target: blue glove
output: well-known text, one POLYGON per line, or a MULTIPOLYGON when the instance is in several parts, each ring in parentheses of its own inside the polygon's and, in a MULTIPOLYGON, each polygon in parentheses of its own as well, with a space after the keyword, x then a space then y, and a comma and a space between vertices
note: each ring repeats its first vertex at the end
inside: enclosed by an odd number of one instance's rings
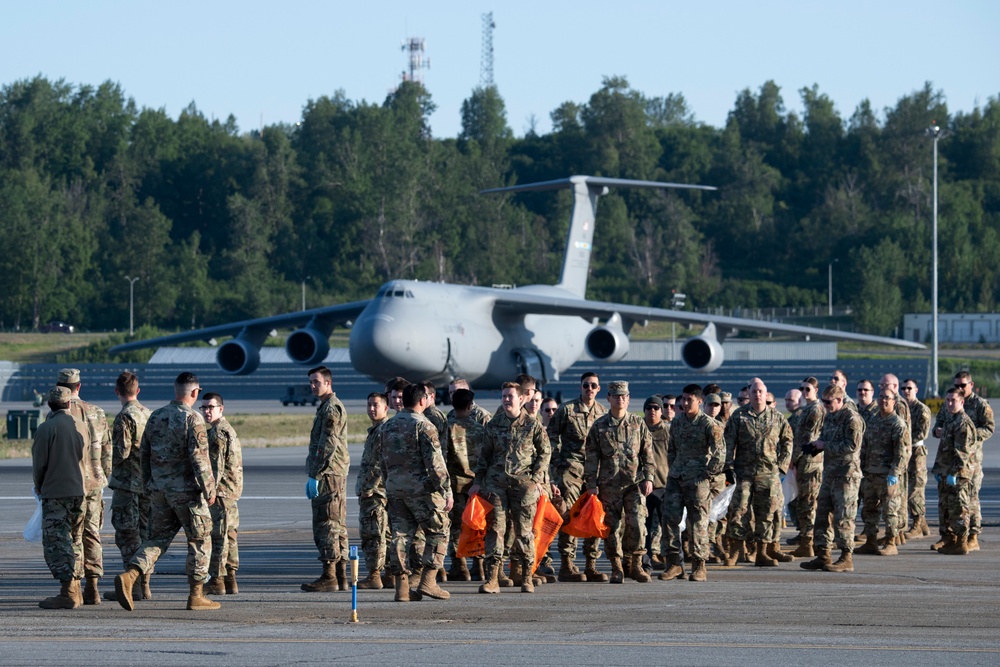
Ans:
POLYGON ((312 500, 318 496, 318 481, 314 478, 308 478, 305 489, 307 499, 312 500))
POLYGON ((779 474, 780 480, 782 483, 785 479, 786 475, 784 474, 779 474))
POLYGON ((935 478, 938 483, 942 482, 942 478, 941 474, 935 474, 935 478))
POLYGON ((897 484, 898 482, 898 477, 894 475, 888 475, 887 478, 888 484, 889 486, 893 486, 897 484))
POLYGON ((955 476, 953 475, 948 475, 945 480, 946 485, 950 486, 954 486, 957 484, 957 480, 955 476))

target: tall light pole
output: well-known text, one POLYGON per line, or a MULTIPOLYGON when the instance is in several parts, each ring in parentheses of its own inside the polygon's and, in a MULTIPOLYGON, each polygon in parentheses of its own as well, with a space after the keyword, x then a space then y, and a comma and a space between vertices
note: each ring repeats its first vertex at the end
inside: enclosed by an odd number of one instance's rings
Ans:
POLYGON ((828 264, 828 316, 833 317, 832 298, 832 264, 839 261, 837 257, 828 264))
MULTIPOLYGON (((677 292, 674 289, 672 297, 671 304, 673 309, 678 310, 684 307, 686 298, 686 294, 677 292)), ((672 361, 676 361, 677 359, 675 322, 671 321, 672 333, 671 346, 672 352, 672 361)))
POLYGON ((302 279, 301 284, 301 310, 304 311, 306 310, 306 281, 310 279, 312 276, 307 276, 302 279))
POLYGON ((129 334, 130 336, 134 335, 134 283, 139 280, 139 277, 131 278, 127 276, 124 278, 129 282, 130 288, 130 325, 129 334))
POLYGON ((938 141, 944 134, 939 126, 934 121, 925 133, 933 138, 933 172, 932 237, 932 334, 931 361, 931 380, 928 394, 933 397, 938 397, 939 393, 938 360, 939 345, 938 334, 938 223, 937 219, 938 209, 938 141))

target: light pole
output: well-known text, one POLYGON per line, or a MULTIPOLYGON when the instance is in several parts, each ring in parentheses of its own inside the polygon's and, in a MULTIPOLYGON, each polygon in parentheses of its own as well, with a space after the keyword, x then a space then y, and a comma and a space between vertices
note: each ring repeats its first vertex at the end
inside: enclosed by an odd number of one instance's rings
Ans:
MULTIPOLYGON (((684 307, 686 298, 686 294, 682 293, 678 293, 674 290, 671 302, 672 308, 676 310, 684 307)), ((671 321, 672 333, 672 361, 677 361, 676 338, 676 334, 675 330, 676 322, 671 321)))
POLYGON ((310 279, 312 276, 307 276, 302 279, 301 284, 301 310, 304 311, 306 310, 306 281, 310 279))
POLYGON ((925 133, 933 138, 933 173, 932 238, 932 336, 931 359, 931 380, 928 394, 933 397, 938 397, 939 393, 938 360, 939 345, 938 334, 938 223, 937 219, 938 207, 938 188, 937 184, 938 162, 938 140, 945 134, 934 120, 925 133))
POLYGON ((129 282, 130 288, 130 325, 129 334, 130 336, 134 335, 134 283, 139 280, 139 277, 131 278, 127 276, 124 278, 129 282))
POLYGON ((837 257, 828 264, 828 316, 833 317, 832 298, 832 264, 839 261, 837 257))

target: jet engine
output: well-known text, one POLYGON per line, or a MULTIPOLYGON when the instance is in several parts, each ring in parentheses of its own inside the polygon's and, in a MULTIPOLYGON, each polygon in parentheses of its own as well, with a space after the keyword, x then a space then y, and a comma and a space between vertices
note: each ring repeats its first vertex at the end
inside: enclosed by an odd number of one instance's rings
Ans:
POLYGON ((296 331, 289 335, 286 342, 286 352, 291 359, 299 364, 316 366, 321 363, 326 357, 330 350, 329 341, 329 335, 315 329, 308 327, 296 331))
POLYGON ((246 338, 238 337, 222 344, 219 348, 217 354, 217 365, 229 374, 244 375, 252 373, 257 369, 260 363, 260 357, 259 346, 246 338))
POLYGON ((595 327, 587 336, 585 343, 587 352, 596 360, 611 363, 619 361, 626 356, 629 350, 629 338, 620 325, 616 315, 608 324, 595 327))
POLYGON ((709 324, 701 335, 688 340, 681 348, 681 359, 688 368, 700 372, 708 373, 717 370, 724 361, 724 351, 717 338, 714 324, 709 324))

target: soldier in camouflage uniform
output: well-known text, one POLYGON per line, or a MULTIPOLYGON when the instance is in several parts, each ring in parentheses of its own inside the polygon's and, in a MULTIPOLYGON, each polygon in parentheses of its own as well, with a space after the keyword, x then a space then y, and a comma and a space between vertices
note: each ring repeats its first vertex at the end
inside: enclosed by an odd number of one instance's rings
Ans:
POLYGON ((794 557, 814 557, 814 533, 817 501, 822 481, 823 467, 823 453, 810 447, 814 441, 819 440, 826 413, 818 397, 818 380, 811 376, 804 379, 800 387, 803 403, 793 432, 794 436, 791 464, 795 469, 796 476, 797 494, 795 505, 797 514, 797 525, 799 532, 797 549, 790 554, 794 557))
POLYGON ((142 573, 149 573, 155 563, 166 551, 178 532, 183 528, 188 543, 186 569, 190 590, 187 606, 189 610, 218 609, 221 605, 204 597, 203 586, 207 580, 212 547, 210 506, 216 502, 216 488, 209 455, 207 432, 204 419, 192 408, 201 390, 197 376, 185 371, 175 379, 175 399, 150 415, 141 439, 140 456, 144 487, 150 498, 149 538, 144 540, 130 562, 126 571, 115 579, 117 599, 121 606, 130 611, 134 609, 132 588, 142 573))
POLYGON ((905 379, 901 387, 901 394, 908 404, 911 416, 911 423, 910 427, 912 452, 907 471, 908 504, 908 512, 912 520, 912 528, 905 533, 906 539, 915 539, 927 536, 931 533, 926 521, 926 507, 925 492, 927 481, 927 451, 925 440, 929 434, 931 422, 931 412, 929 407, 918 399, 918 384, 912 379, 905 379))
POLYGON ((323 574, 313 582, 302 584, 301 589, 308 592, 326 592, 349 589, 346 570, 348 550, 346 522, 346 482, 350 461, 347 445, 347 421, 344 406, 332 391, 332 373, 324 365, 310 370, 308 374, 313 395, 320 399, 312 427, 306 466, 307 479, 306 496, 311 500, 313 536, 323 567, 323 574))
POLYGON ((705 581, 707 577, 705 562, 709 555, 709 538, 708 533, 711 477, 723 471, 726 455, 722 424, 701 412, 702 388, 693 384, 684 388, 681 400, 681 411, 671 424, 668 445, 668 460, 669 472, 662 505, 665 558, 668 568, 658 576, 662 580, 683 578, 684 572, 679 525, 686 507, 687 525, 691 535, 692 551, 692 570, 689 581, 705 581))
MULTIPOLYGON (((993 435, 995 428, 994 414, 988 402, 974 392, 974 384, 969 371, 961 371, 954 376, 954 385, 962 390, 964 399, 964 411, 971 418, 976 429, 977 438, 973 458, 974 469, 970 499, 971 513, 968 542, 969 551, 979 551, 978 535, 981 530, 982 519, 979 494, 983 479, 983 445, 993 435)), ((943 405, 937 416, 934 433, 936 437, 940 437, 946 417, 946 410, 943 405)))
MULTIPOLYGON (((893 494, 889 500, 889 510, 896 527, 893 538, 896 545, 905 543, 905 531, 907 523, 906 500, 909 494, 906 473, 912 453, 912 440, 907 436, 904 449, 902 473, 898 482, 898 493, 893 494)), ((911 428, 911 420, 908 402, 899 398, 900 394, 898 377, 893 374, 886 374, 881 377, 879 384, 880 391, 890 390, 897 398, 894 403, 894 411, 903 420, 908 436, 911 428)))
POLYGON ((358 498, 361 546, 364 553, 368 574, 366 579, 358 583, 358 589, 383 589, 381 572, 386 565, 388 541, 392 538, 389 527, 385 486, 381 473, 378 429, 388 418, 388 399, 385 394, 374 392, 367 397, 367 414, 371 422, 366 438, 356 482, 356 494, 358 498))
POLYGON ((815 450, 825 452, 822 482, 818 498, 815 548, 817 555, 813 560, 801 564, 802 569, 835 572, 853 571, 853 555, 855 523, 861 474, 860 465, 860 452, 865 426, 856 409, 847 407, 845 390, 837 385, 830 385, 823 391, 822 400, 827 412, 820 439, 805 446, 807 454, 815 450), (830 544, 834 539, 842 554, 835 563, 830 561, 830 544))
POLYGON ((749 385, 750 402, 733 413, 725 426, 724 434, 727 454, 726 475, 737 484, 728 512, 728 545, 725 566, 735 566, 745 542, 750 539, 747 517, 751 504, 755 519, 754 538, 756 542, 755 566, 776 566, 779 561, 786 562, 794 559, 780 552, 778 546, 781 524, 775 522, 775 514, 780 511, 783 504, 781 480, 786 473, 791 459, 793 440, 792 430, 784 416, 766 403, 768 391, 762 380, 754 378, 749 385))
POLYGON ((654 466, 651 435, 643 419, 628 412, 630 395, 627 381, 614 381, 609 384, 607 398, 611 407, 608 413, 597 419, 586 439, 585 482, 587 493, 597 494, 605 510, 605 524, 610 531, 604 545, 612 567, 611 583, 623 583, 625 574, 622 559, 627 555, 629 559, 628 576, 638 582, 649 582, 650 578, 642 566, 642 557, 645 552, 646 498, 653 490, 654 466))
POLYGON ((861 464, 863 475, 861 490, 863 494, 862 514, 866 542, 855 551, 859 554, 898 555, 894 539, 899 527, 894 512, 893 500, 901 494, 899 479, 904 475, 906 467, 904 461, 905 453, 909 448, 910 431, 903 419, 895 412, 896 394, 890 389, 881 389, 878 398, 879 412, 867 422, 861 450, 861 464), (880 548, 877 542, 878 525, 880 513, 885 525, 885 544, 880 548))
POLYGON ((393 536, 390 563, 395 577, 396 601, 419 599, 424 595, 438 599, 448 599, 451 595, 436 584, 436 573, 442 568, 447 546, 449 525, 448 512, 453 507, 453 498, 448 474, 437 436, 437 430, 422 413, 431 402, 425 390, 420 384, 412 384, 403 389, 403 410, 387 421, 377 430, 381 452, 380 464, 386 488, 388 513, 393 536), (409 575, 413 574, 407 566, 407 557, 417 529, 422 529, 425 537, 420 583, 414 592, 409 589, 409 575))
POLYGON ((474 481, 468 492, 470 496, 479 494, 494 507, 487 517, 487 530, 485 540, 485 582, 479 589, 481 593, 499 593, 499 571, 504 559, 504 541, 509 528, 514 532, 511 550, 512 576, 523 592, 534 592, 533 578, 535 545, 532 528, 535 512, 550 461, 549 440, 540 422, 521 409, 526 396, 521 393, 523 387, 514 381, 502 384, 502 412, 495 415, 485 427, 482 436, 474 481))
POLYGON ((652 438, 653 468, 653 490, 647 498, 646 543, 647 558, 646 565, 662 569, 664 563, 661 553, 662 525, 662 500, 669 470, 668 459, 668 441, 670 430, 670 424, 663 416, 663 398, 659 396, 648 397, 643 405, 644 420, 652 438))
POLYGON ((54 578, 60 581, 61 589, 58 595, 44 599, 38 605, 45 609, 74 609, 84 604, 78 581, 83 572, 83 548, 82 543, 85 454, 86 450, 86 427, 67 411, 73 393, 66 387, 56 387, 49 394, 48 401, 52 414, 37 430, 32 445, 32 460, 34 491, 41 501, 43 522, 42 539, 45 560, 54 578))
MULTIPOLYGON (((113 461, 109 485, 112 490, 112 523, 115 529, 115 541, 121 553, 123 564, 126 568, 143 540, 148 538, 149 497, 143 486, 140 458, 140 444, 150 410, 137 401, 139 390, 138 379, 132 372, 124 371, 116 380, 115 393, 123 407, 114 420, 112 429, 113 461)), ((148 573, 141 576, 141 595, 137 594, 134 599, 151 599, 148 573)), ((115 592, 105 592, 105 599, 116 601, 115 592)))
POLYGON ((482 581, 484 577, 483 556, 475 558, 472 573, 468 569, 465 558, 455 557, 455 551, 461 532, 461 519, 468 502, 468 492, 474 481, 480 446, 486 425, 493 416, 474 402, 474 393, 466 387, 458 387, 451 393, 452 409, 447 415, 448 435, 448 445, 445 456, 455 502, 450 514, 451 526, 449 546, 452 567, 448 574, 449 579, 461 581, 482 581))
POLYGON ((938 483, 940 528, 944 543, 936 549, 942 555, 965 555, 969 553, 969 535, 971 530, 973 481, 976 470, 976 449, 979 436, 973 420, 964 410, 965 396, 962 388, 954 387, 947 391, 944 407, 947 415, 943 423, 937 454, 932 471, 938 483))
POLYGON ((210 571, 211 578, 205 591, 215 595, 239 593, 235 575, 239 567, 238 537, 239 519, 238 501, 242 495, 243 483, 242 448, 236 433, 224 415, 224 402, 221 395, 211 392, 203 395, 201 409, 208 426, 209 453, 216 481, 217 501, 210 509, 213 521, 211 562, 210 571))
MULTIPOLYGON (((547 426, 547 433, 552 449, 550 472, 552 498, 562 498, 568 513, 583 491, 583 483, 586 437, 595 421, 608 410, 595 400, 600 388, 599 377, 594 373, 588 372, 581 375, 581 397, 561 405, 547 426)), ((605 583, 608 579, 607 575, 598 571, 596 565, 599 549, 599 538, 585 538, 583 548, 586 559, 585 573, 581 573, 575 565, 576 551, 576 538, 559 531, 558 544, 561 560, 558 580, 565 582, 595 581, 605 583)))
POLYGON ((863 379, 858 382, 856 389, 856 406, 857 410, 867 425, 874 416, 878 414, 879 407, 875 399, 874 385, 869 379, 863 379))
POLYGON ((88 448, 90 465, 85 468, 84 526, 83 535, 85 588, 83 594, 85 605, 100 605, 100 595, 97 588, 98 579, 103 575, 103 551, 100 535, 104 519, 104 509, 103 490, 111 473, 112 459, 112 446, 106 416, 103 409, 79 398, 81 383, 79 369, 66 368, 59 371, 57 385, 70 389, 73 394, 68 411, 85 424, 89 433, 88 448))

